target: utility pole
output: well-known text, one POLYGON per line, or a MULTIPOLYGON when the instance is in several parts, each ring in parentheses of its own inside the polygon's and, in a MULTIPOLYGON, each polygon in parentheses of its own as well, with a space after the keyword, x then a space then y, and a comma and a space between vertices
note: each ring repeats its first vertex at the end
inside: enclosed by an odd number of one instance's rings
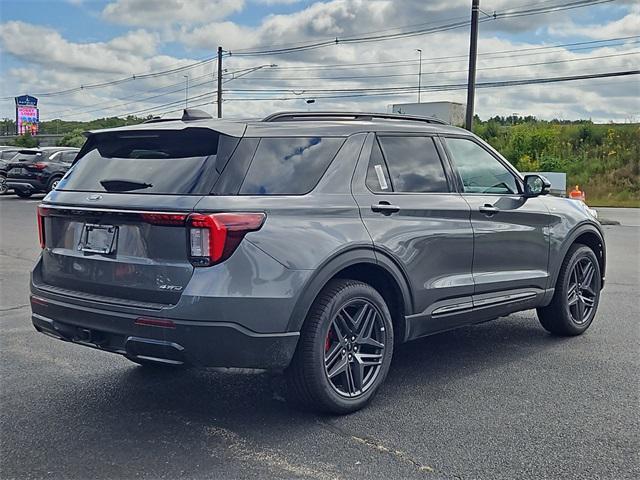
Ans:
POLYGON ((470 131, 472 130, 474 111, 475 84, 476 78, 477 46, 479 7, 479 0, 472 0, 472 7, 471 30, 470 40, 469 63, 467 99, 465 128, 470 131))
POLYGON ((189 76, 187 75, 183 75, 183 78, 184 76, 186 82, 185 87, 185 109, 189 108, 188 107, 188 98, 189 80, 189 76))
POLYGON ((421 101, 421 81, 422 67, 421 69, 422 61, 422 50, 420 49, 416 49, 417 52, 419 52, 419 64, 418 93, 418 103, 422 102, 421 101))
POLYGON ((217 69, 217 118, 222 118, 222 53, 223 51, 221 46, 219 46, 217 52, 218 56, 217 69))

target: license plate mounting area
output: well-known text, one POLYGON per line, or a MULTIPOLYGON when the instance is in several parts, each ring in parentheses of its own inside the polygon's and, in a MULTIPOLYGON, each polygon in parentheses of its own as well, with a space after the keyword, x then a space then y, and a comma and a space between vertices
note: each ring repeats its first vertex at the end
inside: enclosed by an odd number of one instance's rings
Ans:
POLYGON ((111 225, 85 224, 82 233, 78 249, 86 253, 110 254, 115 252, 115 248, 117 243, 118 227, 111 225))

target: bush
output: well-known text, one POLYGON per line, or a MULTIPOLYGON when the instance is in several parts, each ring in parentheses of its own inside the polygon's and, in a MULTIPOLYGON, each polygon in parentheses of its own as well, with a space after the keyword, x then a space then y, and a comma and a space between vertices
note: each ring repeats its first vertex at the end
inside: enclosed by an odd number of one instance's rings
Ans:
POLYGON ((32 148, 37 147, 39 143, 37 139, 33 137, 28 133, 25 133, 17 138, 13 143, 16 146, 26 148, 32 148))

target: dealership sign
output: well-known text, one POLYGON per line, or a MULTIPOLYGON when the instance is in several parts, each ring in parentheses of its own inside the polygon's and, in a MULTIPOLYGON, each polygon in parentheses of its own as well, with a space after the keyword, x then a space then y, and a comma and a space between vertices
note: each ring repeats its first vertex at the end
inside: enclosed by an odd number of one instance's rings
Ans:
POLYGON ((21 135, 28 133, 35 136, 38 132, 39 122, 39 111, 37 107, 38 98, 28 95, 24 95, 15 97, 16 113, 16 134, 21 135))

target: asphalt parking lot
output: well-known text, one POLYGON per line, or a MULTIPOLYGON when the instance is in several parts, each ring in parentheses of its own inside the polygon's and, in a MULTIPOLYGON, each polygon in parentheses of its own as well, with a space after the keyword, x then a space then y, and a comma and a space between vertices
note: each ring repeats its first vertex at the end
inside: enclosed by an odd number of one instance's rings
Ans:
POLYGON ((398 348, 386 384, 369 408, 346 417, 321 416, 292 410, 283 400, 278 376, 199 370, 149 372, 117 356, 56 341, 38 333, 31 327, 28 303, 28 273, 39 252, 34 211, 38 200, 23 200, 12 195, 0 197, 0 478, 298 478, 323 479, 460 478, 464 479, 525 478, 640 478, 639 351, 640 341, 640 211, 601 209, 600 215, 622 222, 619 226, 605 226, 609 259, 606 285, 596 321, 585 335, 570 339, 553 338, 540 327, 533 311, 416 341, 398 348))

